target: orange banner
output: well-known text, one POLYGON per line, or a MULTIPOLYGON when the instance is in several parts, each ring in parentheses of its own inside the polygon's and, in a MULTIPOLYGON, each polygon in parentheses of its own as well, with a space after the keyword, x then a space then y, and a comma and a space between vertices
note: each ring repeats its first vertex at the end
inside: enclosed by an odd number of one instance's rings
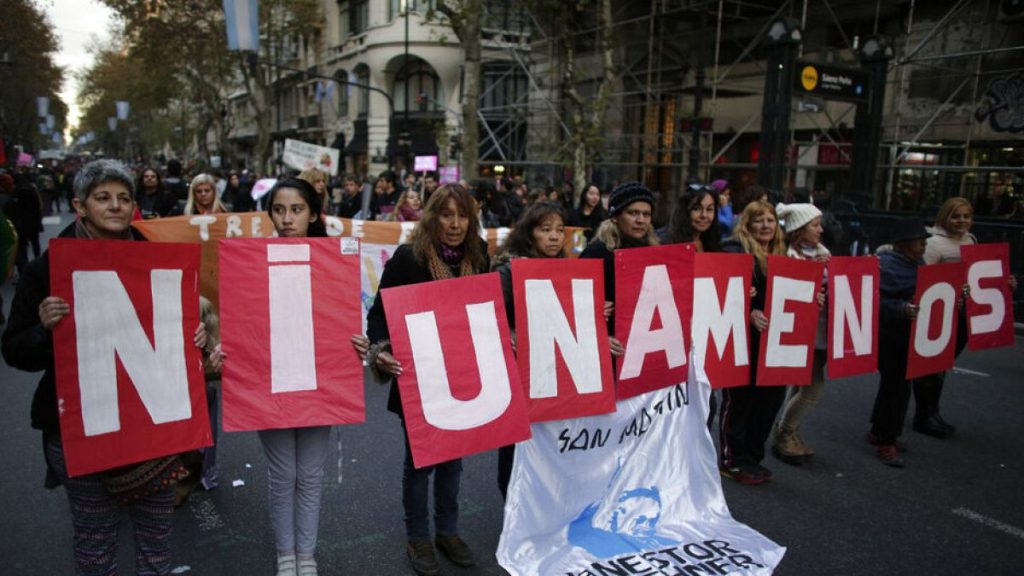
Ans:
MULTIPOLYGON (((136 221, 132 225, 149 240, 156 242, 197 242, 202 244, 202 260, 200 274, 200 293, 210 299, 219 310, 217 240, 240 237, 268 237, 276 235, 269 215, 265 212, 246 212, 205 215, 184 216, 136 221)), ((406 242, 415 226, 416 222, 389 222, 356 220, 327 216, 325 220, 328 236, 350 236, 360 238, 363 244, 397 245, 406 242)), ((584 240, 581 228, 567 228, 566 241, 566 254, 575 257, 582 251, 584 240)), ((510 228, 490 228, 484 230, 490 253, 494 254, 510 232, 510 228)))

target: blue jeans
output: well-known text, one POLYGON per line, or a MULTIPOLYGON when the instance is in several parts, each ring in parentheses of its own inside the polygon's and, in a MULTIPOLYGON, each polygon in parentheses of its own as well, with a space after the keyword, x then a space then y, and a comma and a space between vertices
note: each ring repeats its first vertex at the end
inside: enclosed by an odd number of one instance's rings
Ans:
POLYGON ((403 431, 405 439, 405 456, 403 476, 403 501, 407 539, 430 539, 428 498, 429 480, 432 473, 434 474, 434 517, 436 534, 448 536, 457 534, 458 503, 462 466, 462 459, 456 459, 418 469, 414 467, 408 438, 403 421, 403 431))

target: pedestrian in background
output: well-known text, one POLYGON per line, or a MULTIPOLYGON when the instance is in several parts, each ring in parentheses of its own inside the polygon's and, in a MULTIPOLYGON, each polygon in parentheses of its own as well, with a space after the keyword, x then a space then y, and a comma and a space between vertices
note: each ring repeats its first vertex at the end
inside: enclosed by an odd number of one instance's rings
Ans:
POLYGON ((592 239, 601 223, 605 220, 606 214, 601 202, 601 192, 597 184, 589 183, 584 186, 575 210, 570 213, 568 221, 568 226, 580 227, 584 228, 584 235, 588 242, 592 239))

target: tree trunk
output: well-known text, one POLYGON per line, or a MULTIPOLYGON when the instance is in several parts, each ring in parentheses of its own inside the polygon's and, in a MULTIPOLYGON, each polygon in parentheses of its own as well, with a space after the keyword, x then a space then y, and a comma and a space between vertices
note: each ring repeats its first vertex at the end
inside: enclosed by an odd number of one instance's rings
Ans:
POLYGON ((479 86, 481 75, 481 40, 482 0, 466 0, 463 8, 460 41, 465 52, 465 61, 462 110, 463 120, 462 153, 462 178, 469 180, 479 175, 479 126, 478 121, 479 99, 479 86))

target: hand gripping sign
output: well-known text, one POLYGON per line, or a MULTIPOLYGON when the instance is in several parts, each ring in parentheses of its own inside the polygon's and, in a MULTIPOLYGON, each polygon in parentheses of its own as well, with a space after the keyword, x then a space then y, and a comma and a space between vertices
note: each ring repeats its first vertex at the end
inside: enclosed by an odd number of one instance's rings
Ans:
POLYGON ((750 380, 750 322, 750 301, 749 296, 752 279, 753 258, 750 254, 698 253, 695 258, 693 300, 692 335, 696 358, 704 358, 704 368, 713 389, 747 385, 750 380))
POLYGON ((365 419, 362 361, 349 343, 350 335, 361 333, 359 242, 353 238, 237 239, 220 241, 220 291, 227 296, 221 300, 222 348, 227 356, 223 377, 223 419, 225 431, 234 431, 360 423, 365 419))
POLYGON ((818 293, 820 289, 824 268, 822 263, 781 256, 769 256, 767 266, 768 271, 765 314, 768 318, 768 326, 761 336, 756 385, 810 385, 815 341, 819 314, 818 293))
POLYGON ((615 331, 625 348, 625 354, 619 359, 617 396, 620 400, 687 381, 690 323, 693 301, 694 244, 688 243, 663 246, 615 250, 616 301, 615 306, 615 331))
POLYGON ((828 300, 828 375, 832 379, 876 372, 878 360, 878 340, 877 333, 880 297, 880 276, 878 258, 869 257, 832 257, 829 262, 830 293, 828 300))
POLYGON ((51 293, 69 303, 72 311, 53 330, 57 393, 63 446, 69 476, 78 476, 211 445, 212 441, 207 410, 201 353, 192 343, 199 320, 198 272, 199 268, 199 246, 140 242, 67 239, 54 239, 50 245, 51 293))
POLYGON ((954 365, 957 336, 957 300, 962 297, 963 263, 949 263, 924 266, 919 266, 914 303, 920 307, 916 318, 911 324, 911 340, 909 348, 906 378, 910 379, 951 369, 954 365))
POLYGON ((531 422, 580 417, 615 411, 615 391, 606 324, 603 313, 604 299, 603 268, 600 260, 534 259, 519 258, 511 262, 514 298, 518 366, 523 388, 527 395, 531 422))
POLYGON ((419 468, 521 441, 530 437, 529 421, 510 340, 498 275, 493 273, 390 288, 381 290, 394 357, 404 367, 398 382, 409 443, 415 467, 419 468))
POLYGON ((968 347, 973 350, 1012 346, 1014 342, 1014 334, 1012 297, 1007 279, 1009 272, 1009 245, 1005 243, 993 244, 961 245, 961 254, 966 273, 966 280, 970 288, 970 297, 967 302, 968 347))

